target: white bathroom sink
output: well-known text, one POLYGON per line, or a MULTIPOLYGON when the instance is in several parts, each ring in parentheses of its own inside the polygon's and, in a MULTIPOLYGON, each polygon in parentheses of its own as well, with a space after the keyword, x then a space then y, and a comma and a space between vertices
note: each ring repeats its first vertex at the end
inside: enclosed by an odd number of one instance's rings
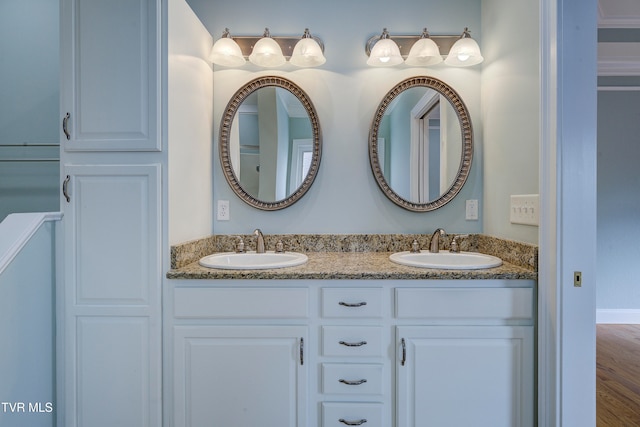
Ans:
POLYGON ((272 251, 268 251, 264 253, 257 253, 253 251, 242 253, 229 252, 213 254, 200 259, 199 264, 205 267, 220 269, 237 269, 241 270, 264 269, 272 269, 296 266, 301 265, 307 262, 308 258, 305 254, 294 252, 283 252, 277 253, 272 251))
POLYGON ((391 261, 403 265, 422 268, 445 269, 458 269, 462 270, 481 269, 496 267, 502 265, 502 260, 494 256, 473 252, 463 252, 455 253, 444 250, 437 253, 431 253, 428 251, 422 251, 419 253, 412 253, 407 251, 395 253, 389 256, 391 261))

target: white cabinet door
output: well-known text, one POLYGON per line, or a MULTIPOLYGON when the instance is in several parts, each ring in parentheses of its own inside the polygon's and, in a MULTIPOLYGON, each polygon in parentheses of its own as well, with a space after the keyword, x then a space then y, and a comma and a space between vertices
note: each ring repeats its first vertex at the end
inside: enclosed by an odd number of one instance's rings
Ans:
POLYGON ((307 340, 307 326, 175 326, 174 331, 174 427, 232 426, 237 427, 273 426, 282 427, 302 427, 306 425, 307 389, 307 363, 305 359, 304 344, 307 340))
POLYGON ((160 114, 161 110, 160 60, 161 0, 60 0, 60 44, 61 174, 64 184, 62 232, 58 236, 63 251, 59 261, 58 316, 58 399, 57 422, 65 426, 114 426, 149 427, 162 425, 161 303, 162 251, 161 156, 160 114))
POLYGON ((63 202, 64 279, 59 286, 58 328, 59 332, 59 400, 64 405, 58 413, 58 424, 68 426, 110 426, 150 427, 161 425, 161 350, 160 297, 161 265, 159 253, 161 237, 160 208, 160 165, 64 165, 70 176, 67 190, 71 200, 63 202))
POLYGON ((160 0, 61 0, 61 111, 64 128, 61 133, 62 148, 67 151, 158 151, 160 147, 160 93, 161 87, 159 78, 160 62, 159 47, 160 39, 160 0))
POLYGON ((533 326, 517 326, 411 327, 399 326, 397 330, 398 352, 397 375, 397 427, 532 427, 534 418, 534 404, 533 383, 534 373, 533 352, 533 326))

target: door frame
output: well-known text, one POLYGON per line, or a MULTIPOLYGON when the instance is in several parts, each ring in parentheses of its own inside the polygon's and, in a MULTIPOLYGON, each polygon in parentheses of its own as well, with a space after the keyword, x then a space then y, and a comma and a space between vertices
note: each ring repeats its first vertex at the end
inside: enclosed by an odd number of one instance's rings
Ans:
POLYGON ((538 352, 538 422, 540 426, 595 426, 595 335, 596 183, 597 51, 597 0, 540 0, 541 91, 540 198, 538 352), (581 272, 581 286, 574 286, 575 272, 581 272))

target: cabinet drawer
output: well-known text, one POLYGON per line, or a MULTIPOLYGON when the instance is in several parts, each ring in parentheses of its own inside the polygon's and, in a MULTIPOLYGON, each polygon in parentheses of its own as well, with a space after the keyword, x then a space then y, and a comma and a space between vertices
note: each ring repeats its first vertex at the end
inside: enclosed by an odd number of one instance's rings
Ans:
POLYGON ((378 318, 382 317, 382 288, 371 288, 361 289, 349 288, 345 289, 341 288, 322 288, 322 316, 328 318, 378 318))
POLYGON ((323 326, 322 331, 323 355, 328 356, 382 356, 382 328, 373 326, 323 326))
POLYGON ((382 423, 383 403, 352 403, 322 402, 322 427, 340 427, 361 425, 365 427, 382 427, 382 423))
POLYGON ((398 318, 448 319, 459 320, 471 319, 486 320, 521 320, 533 318, 533 288, 492 288, 472 289, 466 288, 444 289, 428 289, 396 288, 396 314, 398 318))
POLYGON ((177 288, 174 292, 174 317, 179 318, 305 318, 309 316, 308 292, 307 288, 204 288, 177 288))
POLYGON ((326 394, 349 394, 368 395, 372 394, 379 395, 383 394, 382 385, 382 364, 322 364, 322 392, 326 394))

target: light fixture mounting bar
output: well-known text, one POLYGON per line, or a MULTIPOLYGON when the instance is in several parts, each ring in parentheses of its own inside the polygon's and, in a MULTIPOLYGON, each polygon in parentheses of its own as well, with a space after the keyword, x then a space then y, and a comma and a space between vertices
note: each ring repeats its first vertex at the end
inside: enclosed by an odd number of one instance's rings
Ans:
MULTIPOLYGON (((405 58, 409 55, 409 52, 414 43, 420 39, 422 35, 390 35, 389 39, 393 40, 399 47, 402 57, 405 58)), ((454 43, 460 39, 460 34, 454 35, 430 35, 430 37, 438 46, 441 55, 446 56, 449 52, 454 43)), ((370 56, 371 50, 374 44, 380 39, 380 35, 374 35, 366 43, 365 49, 367 56, 370 56)))
MULTIPOLYGON (((278 43, 282 50, 284 56, 288 59, 291 57, 294 48, 297 42, 301 40, 300 36, 272 36, 271 38, 278 43)), ((244 57, 248 58, 252 51, 255 44, 264 36, 233 36, 232 38, 239 46, 244 57)), ((313 36, 311 38, 315 40, 319 45, 324 54, 324 45, 320 38, 313 36)))

